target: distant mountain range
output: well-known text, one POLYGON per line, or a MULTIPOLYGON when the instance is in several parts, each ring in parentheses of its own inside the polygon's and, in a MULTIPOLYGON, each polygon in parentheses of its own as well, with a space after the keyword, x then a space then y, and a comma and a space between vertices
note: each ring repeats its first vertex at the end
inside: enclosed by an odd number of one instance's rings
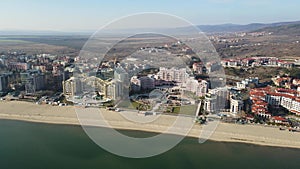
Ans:
POLYGON ((258 30, 266 28, 273 28, 274 30, 277 29, 276 27, 291 25, 295 25, 300 24, 300 21, 296 21, 294 22, 282 22, 266 24, 260 23, 253 23, 245 25, 231 24, 213 25, 199 25, 198 28, 202 31, 208 33, 215 33, 220 32, 218 33, 233 32, 249 32, 258 30))
POLYGON ((274 34, 279 35, 285 35, 300 36, 300 23, 293 23, 291 24, 284 25, 269 27, 267 27, 256 30, 256 31, 260 31, 271 32, 274 34))
MULTIPOLYGON (((243 25, 235 24, 231 24, 209 25, 200 25, 196 26, 203 32, 208 33, 221 33, 244 32, 263 31, 272 32, 278 34, 287 34, 285 33, 294 34, 300 34, 300 21, 296 21, 294 22, 282 22, 265 24, 263 23, 254 23, 243 25)), ((11 30, 0 30, 0 35, 75 35, 79 34, 84 35, 90 35, 94 32, 92 31, 79 31, 75 32, 53 31, 33 31, 11 30)), ((175 28, 171 30, 169 29, 153 29, 153 31, 158 30, 163 30, 162 32, 170 33, 174 33, 187 32, 194 30, 194 28, 190 27, 181 27, 179 28, 175 28)), ((136 32, 132 29, 130 30, 125 30, 124 33, 136 32)), ((109 32, 112 33, 114 32, 109 32)))

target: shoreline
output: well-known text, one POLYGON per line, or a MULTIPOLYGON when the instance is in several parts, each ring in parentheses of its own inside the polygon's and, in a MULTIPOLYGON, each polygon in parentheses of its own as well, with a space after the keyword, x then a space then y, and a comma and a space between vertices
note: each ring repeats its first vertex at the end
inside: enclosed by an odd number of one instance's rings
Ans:
MULTIPOLYGON (((220 142, 234 142, 276 147, 289 148, 295 148, 300 149, 300 133, 286 131, 288 130, 281 131, 277 128, 271 127, 267 127, 256 125, 246 125, 223 123, 219 123, 209 140, 220 142)), ((0 119, 9 120, 13 120, 38 123, 72 125, 80 126, 74 107, 68 106, 63 107, 46 105, 37 105, 33 103, 15 101, 3 102, 0 102, 1 111, 0 109, 0 119)), ((130 122, 123 117, 117 112, 108 111, 104 110, 103 113, 106 119, 114 129, 127 130, 142 131, 147 132, 160 133, 164 131, 173 123, 177 116, 162 115, 152 123, 148 124, 149 123, 143 124, 130 122)), ((199 138, 201 131, 201 126, 195 123, 186 137, 199 138)))
MULTIPOLYGON (((230 141, 226 140, 218 140, 210 139, 206 140, 209 141, 220 143, 235 143, 252 145, 257 146, 261 146, 279 148, 285 148, 296 149, 300 149, 300 147, 296 147, 290 146, 285 147, 278 145, 273 145, 266 143, 264 145, 262 141, 262 144, 256 142, 252 142, 255 140, 251 140, 236 138, 231 138, 231 140, 230 141)), ((48 122, 36 121, 24 119, 14 119, 2 118, 0 114, 0 120, 15 121, 19 122, 32 123, 39 124, 44 125, 42 124, 51 125, 58 125, 69 126, 80 127, 80 125, 78 124, 64 123, 48 122)), ((146 130, 142 130, 126 128, 115 128, 113 129, 124 131, 131 131, 144 132, 148 133, 161 134, 158 132, 146 130)), ((196 137, 188 135, 187 138, 198 139, 198 137, 196 137)), ((206 142, 207 141, 204 142, 198 144, 202 144, 206 142)))

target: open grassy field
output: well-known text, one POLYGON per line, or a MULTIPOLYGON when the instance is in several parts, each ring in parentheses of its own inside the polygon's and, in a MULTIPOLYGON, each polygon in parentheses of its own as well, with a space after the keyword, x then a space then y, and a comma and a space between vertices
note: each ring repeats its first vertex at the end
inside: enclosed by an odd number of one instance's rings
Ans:
POLYGON ((66 45, 55 44, 54 42, 51 44, 46 41, 43 41, 43 38, 40 39, 40 37, 36 36, 9 36, 5 35, 7 36, 0 36, 0 52, 15 51, 20 51, 24 52, 28 54, 47 53, 56 54, 66 54, 75 55, 80 51, 78 50, 67 46, 68 42, 65 42, 66 45), (36 41, 31 40, 36 38, 36 41), (38 38, 40 41, 39 43, 38 38))
POLYGON ((17 40, 11 39, 6 39, 0 38, 0 44, 4 45, 15 44, 29 43, 33 43, 32 42, 21 40, 19 40, 15 39, 17 40))

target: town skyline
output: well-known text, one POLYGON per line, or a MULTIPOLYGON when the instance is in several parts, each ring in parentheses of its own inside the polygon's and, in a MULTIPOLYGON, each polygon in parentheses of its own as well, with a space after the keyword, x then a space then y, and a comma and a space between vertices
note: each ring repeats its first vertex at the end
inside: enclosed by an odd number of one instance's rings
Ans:
POLYGON ((31 0, 2 0, 0 14, 0 157, 1 169, 70 168, 74 169, 95 168, 153 169, 158 167, 167 169, 196 168, 229 169, 264 168, 299 168, 300 144, 300 21, 300 0, 192 0, 188 1, 172 0, 159 1, 117 0, 106 1, 92 0, 53 0, 49 1, 31 0))

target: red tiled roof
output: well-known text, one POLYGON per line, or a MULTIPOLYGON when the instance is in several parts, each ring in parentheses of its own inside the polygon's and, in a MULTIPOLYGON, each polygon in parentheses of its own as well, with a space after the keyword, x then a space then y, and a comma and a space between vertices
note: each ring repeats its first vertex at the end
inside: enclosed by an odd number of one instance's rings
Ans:
POLYGON ((286 121, 286 119, 280 116, 274 116, 273 119, 279 121, 286 121))
POLYGON ((253 58, 243 58, 245 59, 241 59, 244 60, 256 60, 253 58))
POLYGON ((298 92, 296 90, 290 89, 278 88, 277 90, 276 88, 276 92, 283 92, 291 94, 295 94, 298 92))
POLYGON ((285 98, 296 99, 297 97, 296 96, 292 96, 287 94, 277 93, 273 92, 269 92, 268 95, 274 96, 287 97, 285 98))
POLYGON ((268 105, 268 103, 266 102, 261 101, 259 102, 253 102, 253 106, 258 106, 259 107, 268 105))
POLYGON ((296 114, 300 114, 300 112, 295 110, 291 110, 291 112, 296 114))
POLYGON ((263 97, 267 94, 259 92, 258 92, 254 93, 250 93, 251 96, 254 97, 263 97))

